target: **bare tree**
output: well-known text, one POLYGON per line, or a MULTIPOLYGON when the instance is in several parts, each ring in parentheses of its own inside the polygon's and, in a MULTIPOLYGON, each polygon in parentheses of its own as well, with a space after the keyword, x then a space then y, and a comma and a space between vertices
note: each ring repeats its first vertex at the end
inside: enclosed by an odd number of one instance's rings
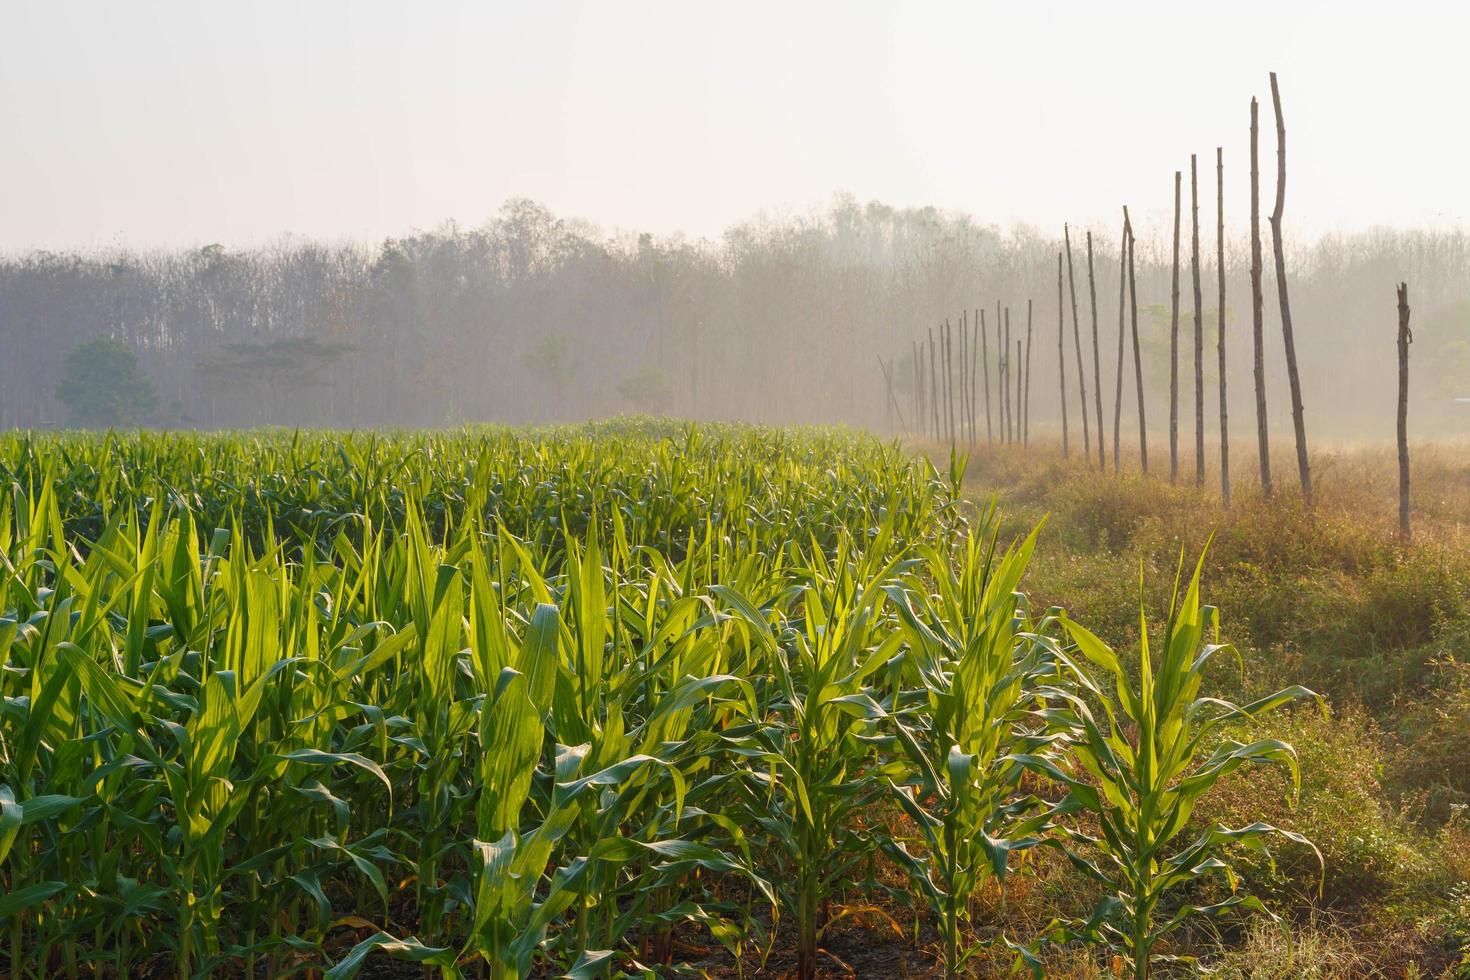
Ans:
POLYGON ((1091 314, 1094 369, 1094 391, 1098 438, 1100 471, 1106 471, 1106 447, 1103 433, 1100 364, 1100 349, 1097 310, 1097 296, 1094 273, 1092 233, 1089 229, 1086 236, 1088 269, 1088 279, 1091 314))
POLYGON ((1138 409, 1141 471, 1146 475, 1148 471, 1148 446, 1146 430, 1145 402, 1138 329, 1135 258, 1135 241, 1126 205, 1124 209, 1125 232, 1128 254, 1128 277, 1132 346, 1135 374, 1135 383, 1138 409))
POLYGON ((1194 315, 1195 435, 1196 486, 1203 486, 1205 469, 1204 450, 1204 404, 1202 296, 1201 285, 1197 156, 1191 153, 1192 256, 1191 268, 1194 304, 1194 315))
POLYGON ((1413 340, 1410 324, 1410 313, 1407 284, 1402 282, 1397 286, 1398 314, 1398 385, 1397 430, 1399 479, 1399 515, 1400 535, 1406 541, 1411 539, 1409 494, 1410 490, 1410 469, 1407 436, 1407 423, 1409 376, 1409 346, 1413 340))
POLYGON ((1264 358, 1263 290, 1262 286, 1263 270, 1260 228, 1260 201, 1258 151, 1258 101, 1253 96, 1251 103, 1250 145, 1251 225, 1251 263, 1250 272, 1252 295, 1254 376, 1260 477, 1264 497, 1270 498, 1273 490, 1271 477, 1264 358))
POLYGON ((1069 227, 1064 224, 1064 237, 1067 261, 1068 284, 1074 329, 1074 350, 1076 358, 1080 396, 1080 408, 1084 432, 1084 456, 1090 462, 1090 439, 1085 379, 1080 341, 1080 331, 1069 231, 1069 227))
POLYGON ((1179 266, 1181 202, 1181 172, 1175 172, 1173 255, 1172 272, 1170 351, 1170 416, 1169 433, 1170 455, 1170 483, 1176 482, 1178 467, 1178 343, 1179 321, 1179 266))
POLYGON ((1218 331, 1218 372, 1222 503, 1227 510, 1230 506, 1228 415, 1226 373, 1226 299, 1224 218, 1223 148, 1217 146, 1217 263, 1218 297, 1217 325, 1218 331))
POLYGON ((1126 321, 1126 282, 1128 247, 1126 224, 1120 239, 1120 275, 1119 298, 1118 348, 1117 357, 1114 422, 1113 431, 1113 461, 1115 474, 1119 470, 1120 462, 1121 401, 1123 389, 1123 374, 1126 321))
POLYGON ((1312 487, 1304 421, 1304 414, 1285 269, 1282 223, 1284 208, 1286 177, 1285 154, 1285 129, 1276 74, 1272 72, 1270 77, 1277 132, 1277 184, 1275 206, 1270 217, 1280 310, 1294 425, 1298 466, 1303 497, 1309 505, 1312 501, 1312 487))
POLYGON ((1059 377, 1059 398, 1061 409, 1064 457, 1069 457, 1069 434, 1065 372, 1064 323, 1062 254, 1059 250, 1057 258, 1058 331, 1059 377))

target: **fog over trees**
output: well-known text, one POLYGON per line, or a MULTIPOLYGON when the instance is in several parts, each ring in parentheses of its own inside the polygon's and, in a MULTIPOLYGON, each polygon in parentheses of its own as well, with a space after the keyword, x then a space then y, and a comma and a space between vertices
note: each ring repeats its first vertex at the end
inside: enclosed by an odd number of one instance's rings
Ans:
MULTIPOLYGON (((527 200, 512 200, 478 229, 451 225, 368 246, 291 240, 242 251, 215 246, 177 251, 34 252, 0 258, 0 427, 53 426, 73 421, 56 395, 69 352, 99 336, 113 336, 134 350, 158 393, 150 423, 167 426, 430 426, 482 421, 552 422, 636 412, 773 422, 830 422, 896 429, 878 360, 893 363, 899 404, 907 409, 912 341, 966 308, 1034 305, 1037 324, 1053 323, 1060 229, 1002 231, 970 216, 929 209, 901 209, 840 196, 818 214, 755 218, 710 241, 603 231, 527 200)), ((1397 281, 1412 283, 1415 300, 1415 436, 1460 433, 1470 424, 1470 370, 1470 241, 1463 232, 1373 231, 1296 244, 1288 253, 1292 300, 1307 417, 1315 438, 1388 440, 1394 432, 1397 281)), ((1158 227, 1136 227, 1141 341, 1150 417, 1167 417, 1170 229, 1158 227)), ((1243 233, 1225 242, 1233 429, 1252 439, 1248 242, 1243 233)), ((1290 425, 1279 321, 1268 302, 1266 350, 1273 430, 1290 425)), ((1033 434, 1060 430, 1056 386, 1039 383, 1029 397, 1033 434)), ((1117 228, 1092 227, 1099 270, 1118 269, 1117 228)), ((1112 396, 1116 326, 1102 317, 1103 391, 1112 396)), ((1055 345, 1037 342, 1036 378, 1055 378, 1055 345)), ((1098 274, 1098 309, 1117 305, 1117 276, 1098 274)), ((1124 415, 1134 418, 1131 357, 1124 378, 1124 415)), ((1218 316, 1205 312, 1205 349, 1214 350, 1218 316)), ((1215 244, 1207 230, 1205 277, 1213 283, 1215 244)))

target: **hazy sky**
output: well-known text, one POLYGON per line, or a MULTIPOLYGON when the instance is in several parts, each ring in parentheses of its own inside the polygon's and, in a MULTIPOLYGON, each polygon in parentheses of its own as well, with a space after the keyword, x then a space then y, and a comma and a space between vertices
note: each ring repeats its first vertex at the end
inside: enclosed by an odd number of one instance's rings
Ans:
POLYGON ((260 242, 285 233, 366 240, 455 221, 479 225, 510 196, 526 196, 606 227, 711 235, 759 210, 806 211, 842 191, 899 205, 935 204, 999 223, 1106 220, 1125 202, 1156 221, 1170 205, 1172 173, 1198 151, 1212 191, 1214 146, 1225 145, 1230 206, 1244 217, 1249 97, 1263 98, 1262 161, 1269 203, 1274 149, 1267 71, 1280 72, 1289 133, 1288 227, 1299 235, 1378 224, 1451 226, 1470 218, 1467 44, 1470 5, 1462 2, 1014 2, 573 2, 459 3, 393 0, 174 0, 5 0, 0 6, 0 126, 0 248, 260 242))

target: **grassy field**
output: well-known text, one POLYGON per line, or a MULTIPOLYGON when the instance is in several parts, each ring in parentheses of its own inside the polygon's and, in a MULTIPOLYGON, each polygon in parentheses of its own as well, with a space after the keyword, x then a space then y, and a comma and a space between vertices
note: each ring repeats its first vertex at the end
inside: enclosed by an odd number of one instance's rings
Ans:
POLYGON ((375 975, 559 976, 989 975, 1019 968, 1053 976, 1188 975, 1192 956, 1224 976, 1455 976, 1470 946, 1470 766, 1462 749, 1470 715, 1463 640, 1470 628, 1467 456, 1420 454, 1417 543, 1394 540, 1390 458, 1369 453, 1322 458, 1316 510, 1239 490, 1228 515, 1212 494, 1130 474, 1101 476, 1050 451, 979 450, 964 471, 858 434, 635 422, 532 431, 0 437, 0 959, 9 977, 375 975))
MULTIPOLYGON (((1320 894, 1315 860, 1283 848, 1275 870, 1263 863, 1242 870, 1251 890, 1271 897, 1295 924, 1292 950, 1278 933, 1258 927, 1226 934, 1218 966, 1229 976, 1465 976, 1470 910, 1470 825, 1463 814, 1470 797, 1470 563, 1470 451, 1456 446, 1414 448, 1413 544, 1397 541, 1397 460, 1389 449, 1341 449, 1313 457, 1317 505, 1306 511, 1295 491, 1294 459, 1275 459, 1276 499, 1263 501, 1253 460, 1235 464, 1233 507, 1223 511, 1217 486, 1195 489, 1191 464, 1179 487, 1167 483, 1167 458, 1152 461, 1166 477, 1142 477, 1134 467, 1104 475, 1051 449, 981 448, 972 455, 966 485, 970 496, 995 494, 1007 504, 1006 530, 1015 532, 1047 518, 1026 582, 1035 602, 1060 605, 1126 647, 1136 642, 1140 568, 1149 607, 1161 609, 1178 555, 1196 553, 1209 542, 1204 587, 1222 615, 1222 633, 1239 649, 1242 661, 1210 676, 1217 689, 1234 694, 1302 682, 1325 696, 1328 714, 1301 708, 1261 725, 1296 746, 1304 780, 1297 805, 1284 803, 1284 783, 1273 773, 1236 774, 1207 802, 1208 816, 1229 823, 1259 814, 1310 837, 1326 859, 1320 894)), ((1055 869, 1058 889, 1071 879, 1066 869, 1055 869)))

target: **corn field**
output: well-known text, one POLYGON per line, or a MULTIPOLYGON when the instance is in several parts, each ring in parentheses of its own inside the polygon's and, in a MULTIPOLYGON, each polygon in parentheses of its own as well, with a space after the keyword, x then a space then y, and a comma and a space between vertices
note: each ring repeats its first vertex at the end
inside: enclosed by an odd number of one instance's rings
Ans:
POLYGON ((390 956, 448 976, 663 976, 692 929, 754 973, 779 941, 794 944, 798 976, 815 976, 824 935, 844 905, 876 892, 883 869, 905 881, 912 919, 932 924, 946 976, 963 976, 983 949, 1038 969, 1049 944, 1095 944, 1147 978, 1169 933, 1193 914, 1271 914, 1233 886, 1229 847, 1262 845, 1272 826, 1190 828, 1193 805, 1223 775, 1247 763, 1297 767, 1290 745, 1248 738, 1251 718, 1312 693, 1296 687, 1238 707, 1200 691, 1205 662, 1222 651, 1195 575, 1182 577, 1163 630, 1142 625, 1143 648, 1119 654, 1059 609, 1032 609, 1021 584, 1036 535, 1004 538, 997 508, 962 496, 963 458, 942 472, 894 447, 851 433, 629 422, 553 430, 474 429, 446 434, 0 435, 0 953, 9 977, 354 975, 370 957, 390 956), (1104 895, 1095 908, 1061 908, 1038 935, 993 935, 971 917, 973 895, 1016 871, 1017 855, 1035 848, 1059 849, 1104 895), (1197 904, 1202 877, 1231 885, 1215 904, 1197 904))

